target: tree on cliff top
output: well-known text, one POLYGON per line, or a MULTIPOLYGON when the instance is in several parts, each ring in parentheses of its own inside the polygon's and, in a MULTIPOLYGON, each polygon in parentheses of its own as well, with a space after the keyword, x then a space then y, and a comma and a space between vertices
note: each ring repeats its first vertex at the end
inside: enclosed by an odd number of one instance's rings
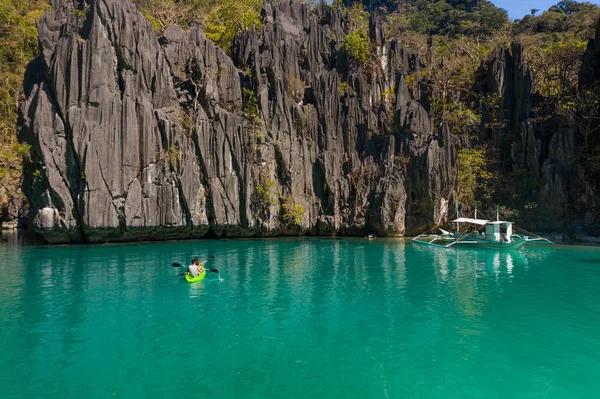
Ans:
POLYGON ((262 0, 223 0, 220 4, 211 11, 204 26, 206 36, 228 51, 235 36, 239 32, 251 29, 254 27, 260 28, 262 24, 262 20, 260 13, 263 2, 262 0))
POLYGON ((348 9, 350 32, 343 38, 344 50, 348 52, 348 54, 362 64, 366 64, 370 57, 370 45, 368 36, 369 20, 369 14, 359 2, 358 2, 351 5, 348 9))
POLYGON ((209 12, 221 2, 218 0, 132 0, 137 6, 141 13, 151 22, 153 26, 158 32, 162 32, 169 24, 176 24, 186 28, 194 20, 204 21, 209 12))
POLYGON ((233 39, 238 32, 250 29, 254 26, 260 28, 262 21, 260 13, 264 0, 133 0, 137 5, 140 11, 152 24, 156 31, 160 33, 170 24, 177 24, 185 28, 195 21, 199 21, 202 25, 207 37, 226 50, 230 48, 233 39))

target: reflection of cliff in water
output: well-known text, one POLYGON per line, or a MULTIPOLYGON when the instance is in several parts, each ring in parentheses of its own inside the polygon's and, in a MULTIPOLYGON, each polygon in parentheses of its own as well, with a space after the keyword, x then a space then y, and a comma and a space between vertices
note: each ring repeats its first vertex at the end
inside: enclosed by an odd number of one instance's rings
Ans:
POLYGON ((0 230, 0 244, 5 245, 16 248, 21 246, 34 245, 45 244, 45 242, 38 236, 34 233, 26 230, 21 229, 11 230, 0 230))

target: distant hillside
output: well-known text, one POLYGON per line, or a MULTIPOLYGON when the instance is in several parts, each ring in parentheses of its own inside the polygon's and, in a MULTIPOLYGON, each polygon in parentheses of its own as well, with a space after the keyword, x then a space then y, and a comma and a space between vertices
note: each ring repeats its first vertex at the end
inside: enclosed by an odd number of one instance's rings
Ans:
POLYGON ((533 15, 529 15, 520 20, 515 21, 513 28, 515 39, 525 47, 525 59, 531 70, 533 76, 534 90, 548 98, 569 95, 578 84, 579 72, 588 41, 594 37, 597 22, 600 17, 600 8, 588 2, 562 1, 547 11, 533 15))
POLYGON ((489 35, 509 22, 506 11, 495 6, 487 0, 421 0, 376 1, 362 0, 365 7, 373 11, 377 10, 386 15, 397 14, 404 28, 420 33, 455 36, 463 34, 470 35, 489 35))

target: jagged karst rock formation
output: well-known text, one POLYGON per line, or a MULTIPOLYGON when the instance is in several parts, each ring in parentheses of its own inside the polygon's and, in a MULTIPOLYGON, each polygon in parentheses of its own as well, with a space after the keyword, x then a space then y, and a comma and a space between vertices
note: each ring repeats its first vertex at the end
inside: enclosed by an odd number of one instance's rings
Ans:
POLYGON ((197 25, 186 31, 171 25, 158 40, 149 24, 128 1, 104 0, 91 1, 83 19, 75 15, 72 1, 54 0, 50 11, 42 18, 39 32, 44 54, 31 64, 25 82, 26 101, 22 107, 21 138, 33 144, 35 163, 29 168, 24 185, 32 205, 32 227, 51 242, 93 242, 196 237, 211 235, 235 237, 295 234, 361 234, 398 235, 446 218, 453 185, 456 148, 447 130, 433 125, 424 106, 409 94, 403 77, 419 68, 420 60, 387 40, 380 25, 372 19, 370 33, 377 46, 378 57, 366 73, 344 54, 341 47, 346 21, 339 12, 322 4, 315 12, 296 1, 265 2, 263 29, 247 32, 235 39, 231 57, 207 39, 197 25))
MULTIPOLYGON (((425 84, 410 91, 404 78, 419 75, 425 62, 387 38, 375 16, 370 19, 369 34, 377 53, 367 65, 360 65, 343 51, 342 39, 348 31, 347 16, 323 3, 313 10, 295 0, 265 1, 262 27, 236 36, 229 55, 210 41, 196 24, 187 29, 170 25, 158 39, 151 26, 128 0, 90 0, 85 8, 85 19, 76 13, 77 0, 52 0, 52 8, 43 16, 39 26, 42 54, 29 65, 24 84, 26 98, 20 109, 20 139, 33 145, 33 161, 25 170, 24 190, 30 202, 30 226, 51 243, 120 241, 204 237, 237 237, 290 235, 363 235, 398 236, 417 232, 447 219, 454 206, 457 152, 466 139, 433 120, 425 84)), ((541 201, 549 208, 573 201, 568 166, 574 151, 573 132, 563 128, 546 140, 531 120, 531 80, 518 45, 511 49, 497 49, 481 67, 476 89, 502 98, 501 109, 484 115, 483 122, 502 121, 501 135, 520 132, 511 147, 510 162, 539 175, 545 184, 541 201)))

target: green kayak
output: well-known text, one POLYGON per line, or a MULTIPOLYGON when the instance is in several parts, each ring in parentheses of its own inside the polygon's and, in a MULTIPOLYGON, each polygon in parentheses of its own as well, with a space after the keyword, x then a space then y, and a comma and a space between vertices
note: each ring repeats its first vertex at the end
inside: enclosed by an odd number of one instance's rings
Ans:
POLYGON ((190 283, 198 282, 199 281, 203 280, 206 274, 206 268, 202 273, 195 277, 194 277, 188 272, 186 272, 185 276, 185 280, 190 283))

